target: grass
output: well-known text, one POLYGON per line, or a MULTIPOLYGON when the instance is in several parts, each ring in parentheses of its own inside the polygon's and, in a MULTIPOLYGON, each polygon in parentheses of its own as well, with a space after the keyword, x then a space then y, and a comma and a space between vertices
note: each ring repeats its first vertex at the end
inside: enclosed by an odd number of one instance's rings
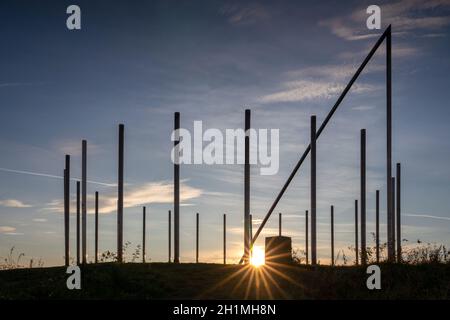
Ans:
POLYGON ((0 299, 450 299, 450 264, 430 263, 414 265, 404 264, 381 264, 381 290, 368 290, 366 286, 367 275, 364 267, 346 266, 333 267, 325 266, 314 267, 298 265, 274 268, 266 266, 257 268, 234 265, 205 264, 129 263, 123 264, 110 263, 88 264, 82 268, 82 290, 68 290, 66 286, 66 268, 60 267, 4 270, 0 272, 0 299))

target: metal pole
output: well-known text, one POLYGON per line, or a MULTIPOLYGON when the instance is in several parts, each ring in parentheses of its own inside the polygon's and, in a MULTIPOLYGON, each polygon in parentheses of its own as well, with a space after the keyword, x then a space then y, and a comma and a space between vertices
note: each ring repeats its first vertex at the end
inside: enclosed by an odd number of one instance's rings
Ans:
POLYGON ((251 240, 249 236, 249 226, 250 204, 250 136, 251 116, 251 112, 248 108, 245 111, 245 153, 244 176, 244 262, 247 263, 249 262, 250 244, 251 240))
POLYGON ((366 265, 367 260, 367 256, 366 247, 367 249, 366 240, 366 130, 361 128, 361 140, 361 144, 360 175, 360 190, 361 212, 361 263, 363 266, 366 265))
POLYGON ((146 261, 146 208, 147 207, 143 206, 143 226, 142 251, 142 262, 145 263, 146 261))
POLYGON ((124 125, 119 123, 119 131, 118 162, 118 204, 117 202, 118 207, 117 214, 118 212, 117 221, 117 255, 119 263, 123 262, 123 195, 124 173, 124 125))
POLYGON ((171 260, 171 244, 172 246, 171 239, 171 228, 172 224, 171 215, 171 210, 169 210, 168 213, 168 261, 170 264, 171 260))
POLYGON ((396 195, 396 214, 397 238, 397 262, 400 263, 402 262, 402 258, 401 231, 401 164, 397 162, 396 171, 397 186, 396 195))
POLYGON ((359 260, 358 256, 359 252, 358 243, 358 200, 355 200, 355 264, 357 265, 359 264, 359 260))
POLYGON ((379 190, 376 190, 376 232, 375 236, 376 246, 376 260, 378 264, 380 260, 380 253, 379 238, 379 212, 380 206, 379 202, 380 198, 380 194, 379 190))
POLYGON ((334 256, 335 258, 334 251, 334 207, 335 206, 331 205, 331 265, 334 266, 334 256))
MULTIPOLYGON (((391 27, 389 26, 380 37, 372 48, 347 85, 327 115, 325 119, 318 130, 316 136, 316 140, 325 128, 328 123, 343 100, 348 92, 363 70, 383 41, 386 37, 388 32, 390 33, 391 27)), ((290 183, 294 177, 309 153, 311 149, 311 145, 308 145, 301 157, 294 168, 274 201, 268 211, 251 242, 254 243, 258 237, 268 220, 270 216, 287 189, 290 183)), ((239 263, 242 263, 244 257, 242 257, 239 263)))
POLYGON ((81 223, 80 218, 81 220, 80 201, 80 191, 81 187, 80 185, 80 181, 77 181, 76 184, 77 191, 76 216, 76 221, 77 219, 76 228, 76 232, 77 252, 77 265, 80 265, 80 241, 81 223))
POLYGON ((308 266, 309 262, 309 229, 308 214, 308 210, 306 210, 305 215, 305 247, 306 263, 308 266))
POLYGON ((197 213, 196 216, 196 263, 200 262, 199 261, 199 213, 197 213))
POLYGON ((179 154, 178 145, 180 141, 179 138, 178 130, 180 127, 180 113, 175 111, 174 118, 174 129, 176 133, 176 138, 174 142, 175 157, 174 170, 174 263, 179 263, 180 261, 179 257, 180 253, 179 242, 179 204, 180 198, 179 181, 180 175, 179 158, 179 154))
POLYGON ((65 242, 65 265, 68 266, 70 262, 69 260, 70 258, 70 236, 69 238, 70 230, 70 155, 66 155, 65 158, 64 182, 64 220, 65 242))
POLYGON ((87 264, 87 207, 86 203, 87 199, 87 141, 82 139, 82 185, 81 183, 82 189, 82 198, 81 202, 82 216, 82 264, 87 264))
POLYGON ((223 263, 226 264, 226 214, 223 214, 223 263))
POLYGON ((310 187, 311 187, 310 195, 311 199, 311 245, 311 255, 312 265, 316 265, 317 261, 317 245, 316 240, 317 242, 316 227, 316 117, 314 114, 311 118, 311 143, 310 141, 311 149, 311 183, 310 187))
POLYGON ((392 218, 391 222, 392 232, 392 239, 393 253, 394 257, 392 261, 393 262, 397 261, 396 260, 396 247, 395 228, 396 223, 395 210, 396 201, 395 194, 396 192, 395 177, 391 177, 391 208, 392 218))
POLYGON ((98 263, 98 222, 99 216, 98 207, 98 192, 95 192, 95 263, 98 263))
POLYGON ((279 237, 283 236, 282 235, 282 213, 279 213, 279 237))
POLYGON ((387 218, 388 238, 388 257, 390 262, 394 261, 395 257, 393 240, 394 236, 392 221, 392 215, 393 215, 391 202, 392 192, 391 188, 392 166, 392 82, 391 76, 392 72, 391 55, 391 27, 389 26, 387 30, 386 41, 386 111, 386 126, 387 130, 386 135, 387 141, 386 166, 387 188, 387 212, 388 220, 387 218))

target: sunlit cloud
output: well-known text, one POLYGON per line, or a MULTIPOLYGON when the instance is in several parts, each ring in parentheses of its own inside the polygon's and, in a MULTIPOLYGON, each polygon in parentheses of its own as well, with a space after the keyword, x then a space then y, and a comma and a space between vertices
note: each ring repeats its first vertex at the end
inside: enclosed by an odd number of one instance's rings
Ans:
MULTIPOLYGON (((159 181, 133 186, 125 189, 124 196, 124 208, 128 208, 146 205, 155 204, 173 203, 173 183, 166 181, 159 181)), ((186 179, 180 182, 180 206, 190 206, 194 204, 190 203, 184 203, 182 202, 200 197, 204 193, 201 189, 190 186, 186 184, 186 179)), ((117 194, 111 192, 107 194, 99 194, 99 213, 112 213, 117 211, 117 194)), ((59 199, 55 199, 46 204, 44 211, 63 213, 63 202, 59 199)), ((93 195, 89 195, 87 199, 89 203, 93 203, 94 199, 93 195)), ((73 200, 70 207, 74 208, 76 204, 73 200)), ((90 214, 94 213, 91 207, 91 210, 88 210, 90 214)))
POLYGON ((0 200, 0 206, 12 208, 26 208, 33 207, 30 205, 22 202, 22 201, 14 199, 8 199, 4 200, 0 200))

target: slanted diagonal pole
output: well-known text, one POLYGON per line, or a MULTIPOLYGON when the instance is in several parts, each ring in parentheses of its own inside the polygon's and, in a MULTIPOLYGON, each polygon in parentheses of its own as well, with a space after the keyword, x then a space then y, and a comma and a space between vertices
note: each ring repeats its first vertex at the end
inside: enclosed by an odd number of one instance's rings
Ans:
MULTIPOLYGON (((318 139, 320 135, 341 103, 352 86, 368 63, 375 53, 380 46, 383 41, 387 36, 391 34, 391 26, 389 26, 380 37, 355 73, 341 94, 318 130, 316 135, 316 139, 318 139)), ((256 241, 258 237, 283 195, 305 159, 308 155, 311 149, 309 144, 289 176, 263 220, 261 224, 255 234, 252 240, 252 245, 256 241)), ((239 263, 242 263, 244 257, 242 257, 239 263)), ((388 68, 390 68, 390 64, 389 62, 388 68)))

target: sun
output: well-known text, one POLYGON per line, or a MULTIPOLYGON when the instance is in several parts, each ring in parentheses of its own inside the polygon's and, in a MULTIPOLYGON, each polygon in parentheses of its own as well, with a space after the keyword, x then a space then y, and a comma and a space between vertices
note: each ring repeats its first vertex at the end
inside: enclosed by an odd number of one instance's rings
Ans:
POLYGON ((264 251, 261 247, 257 246, 254 246, 251 253, 250 264, 253 265, 254 267, 258 267, 265 264, 265 256, 264 251))

